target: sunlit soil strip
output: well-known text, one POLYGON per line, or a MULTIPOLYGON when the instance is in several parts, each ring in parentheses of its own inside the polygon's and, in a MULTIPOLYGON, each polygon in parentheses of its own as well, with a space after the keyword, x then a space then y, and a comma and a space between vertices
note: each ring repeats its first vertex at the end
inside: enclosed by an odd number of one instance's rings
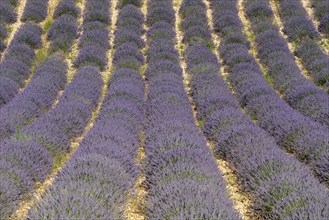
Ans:
MULTIPOLYGON (((75 69, 73 65, 74 60, 75 60, 78 55, 79 49, 79 38, 78 38, 74 40, 71 50, 66 55, 69 69, 68 72, 68 78, 67 80, 69 84, 72 80, 75 73, 75 69)), ((82 24, 83 22, 83 15, 85 11, 85 6, 86 0, 76 0, 76 5, 80 10, 80 16, 77 21, 78 29, 82 31, 79 34, 79 36, 82 36, 83 32, 82 24)))
MULTIPOLYGON (((242 188, 238 185, 236 176, 234 175, 232 170, 228 167, 226 161, 213 157, 213 159, 216 163, 219 171, 223 177, 226 184, 226 188, 228 196, 231 200, 233 204, 234 209, 239 212, 240 216, 244 219, 250 219, 250 207, 251 203, 248 197, 242 194, 240 188, 242 188)), ((182 41, 183 35, 179 28, 179 24, 181 20, 179 14, 179 10, 182 0, 174 0, 174 6, 176 21, 176 35, 178 42, 178 48, 184 48, 182 41)), ((189 87, 189 78, 186 72, 186 63, 183 57, 183 53, 184 52, 180 51, 180 62, 183 72, 185 88, 189 95, 190 89, 189 87)), ((212 31, 213 30, 213 26, 211 12, 208 2, 204 1, 207 6, 207 16, 209 25, 212 31)), ((220 42, 218 37, 212 32, 212 37, 215 48, 213 51, 219 59, 219 56, 215 49, 218 48, 220 42)), ((192 108, 195 121, 196 125, 201 129, 203 122, 197 120, 197 113, 196 108, 194 104, 192 104, 192 108)), ((213 154, 214 152, 213 145, 206 140, 207 144, 210 149, 213 154)), ((192 102, 192 97, 188 96, 191 104, 192 102)))
MULTIPOLYGON (((140 168, 140 172, 138 177, 133 187, 132 191, 127 194, 129 198, 126 205, 125 210, 125 218, 128 220, 144 220, 145 218, 144 214, 143 214, 145 207, 145 197, 147 193, 146 189, 142 186, 142 184, 145 180, 145 175, 143 171, 143 162, 145 158, 145 132, 141 130, 140 137, 140 143, 138 151, 137 156, 135 159, 136 164, 140 168)), ((145 92, 144 101, 148 100, 147 99, 148 91, 148 84, 146 84, 145 88, 145 92)))
MULTIPOLYGON (((185 46, 182 41, 183 39, 183 34, 180 30, 180 26, 181 20, 179 14, 179 10, 181 3, 182 5, 182 0, 173 0, 173 8, 175 12, 175 28, 177 44, 175 46, 179 53, 179 59, 180 67, 182 68, 183 76, 183 81, 186 93, 189 94, 191 90, 189 86, 189 77, 187 73, 186 72, 187 66, 183 56, 184 54, 185 46)), ((197 121, 197 114, 196 109, 193 103, 192 97, 188 95, 189 100, 192 106, 193 114, 196 121, 197 121)), ((198 120, 197 124, 201 123, 198 120)))
MULTIPOLYGON (((141 185, 145 179, 145 175, 143 171, 143 162, 145 158, 145 132, 141 130, 140 137, 140 144, 135 162, 140 169, 140 172, 132 190, 128 195, 129 198, 126 205, 125 210, 125 218, 129 220, 143 220, 146 218, 143 214, 145 207, 145 197, 147 193, 146 189, 141 185)), ((143 25, 145 32, 141 38, 147 43, 147 32, 148 28, 146 24, 147 8, 148 4, 148 0, 144 0, 140 11, 144 14, 145 21, 143 25)), ((148 94, 148 85, 146 81, 144 97, 144 101, 146 102, 148 94)), ((147 68, 147 64, 145 64, 140 71, 144 79, 145 77, 145 72, 147 68)), ((148 48, 148 44, 143 50, 144 57, 148 48)))
POLYGON ((143 12, 145 23, 144 21, 143 27, 145 31, 145 32, 142 37, 142 38, 146 43, 147 41, 147 34, 146 34, 148 30, 148 26, 146 24, 147 15, 148 11, 148 4, 149 0, 143 0, 143 4, 140 9, 141 9, 142 14, 143 12))
MULTIPOLYGON (((230 167, 228 162, 224 160, 219 158, 214 159, 226 183, 226 187, 228 192, 229 197, 232 201, 234 209, 238 211, 243 220, 260 219, 260 217, 255 214, 252 210, 251 208, 252 204, 251 195, 246 192, 244 192, 235 173, 234 172, 230 167)), ((212 152, 215 152, 215 148, 213 143, 209 142, 207 142, 208 147, 210 148, 212 152)))
MULTIPOLYGON (((50 174, 43 183, 37 183, 31 199, 27 201, 22 202, 19 206, 17 210, 10 219, 26 219, 29 210, 36 202, 41 200, 44 195, 47 188, 51 187, 59 172, 65 165, 70 159, 78 148, 80 143, 92 127, 96 119, 99 114, 106 94, 108 89, 107 85, 111 74, 111 68, 113 57, 112 55, 113 53, 112 49, 107 52, 108 60, 109 64, 105 71, 102 72, 104 83, 101 96, 97 106, 92 113, 92 115, 87 125, 84 130, 83 134, 71 141, 70 149, 71 149, 70 153, 62 155, 60 155, 56 158, 54 158, 54 165, 53 169, 50 174)), ((113 12, 113 18, 111 27, 115 27, 117 11, 115 14, 116 9, 112 5, 116 5, 118 0, 114 0, 112 3, 111 12, 113 12)), ((112 46, 113 40, 113 34, 114 30, 112 30, 110 36, 110 42, 112 46)))
POLYGON ((307 13, 307 15, 311 20, 316 28, 317 27, 319 26, 319 21, 315 18, 313 9, 312 9, 310 0, 300 0, 300 1, 302 4, 307 13))
POLYGON ((15 23, 8 25, 7 25, 9 33, 9 35, 7 39, 5 40, 6 42, 7 48, 2 52, 1 63, 3 62, 4 54, 7 52, 8 48, 8 47, 13 39, 15 34, 21 25, 22 24, 21 20, 27 0, 20 0, 19 4, 16 9, 17 16, 17 20, 15 23))
MULTIPOLYGON (((313 23, 316 28, 317 30, 319 25, 319 21, 315 18, 313 9, 312 9, 310 0, 300 0, 303 6, 307 13, 307 15, 313 23)), ((329 38, 326 38, 320 31, 319 33, 321 37, 321 38, 317 43, 324 49, 328 56, 329 52, 329 38)))
MULTIPOLYGON (((129 198, 125 208, 125 215, 126 219, 131 220, 144 220, 145 218, 143 214, 144 207, 145 205, 144 198, 147 193, 146 189, 142 186, 142 184, 145 179, 145 175, 141 169, 140 173, 135 183, 132 191, 128 194, 129 198)), ((140 145, 139 147, 137 156, 135 160, 136 164, 140 167, 142 167, 142 164, 145 157, 145 136, 144 132, 141 132, 140 137, 140 145)))
POLYGON ((298 57, 294 55, 294 51, 296 50, 297 42, 289 42, 288 39, 287 35, 283 32, 284 26, 284 25, 280 17, 279 8, 279 2, 274 2, 277 0, 269 0, 270 5, 273 11, 274 17, 273 23, 278 27, 280 34, 286 41, 291 54, 293 54, 294 58, 295 58, 295 62, 297 65, 303 76, 312 82, 312 80, 309 76, 308 72, 303 66, 301 61, 298 57))

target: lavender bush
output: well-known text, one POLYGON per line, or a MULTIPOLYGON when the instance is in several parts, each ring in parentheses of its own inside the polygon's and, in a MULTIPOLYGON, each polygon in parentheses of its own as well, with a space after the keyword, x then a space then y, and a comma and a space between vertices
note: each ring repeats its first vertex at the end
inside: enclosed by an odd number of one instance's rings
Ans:
POLYGON ((92 1, 90 0, 86 2, 86 8, 85 13, 83 16, 83 30, 84 28, 83 34, 80 39, 80 50, 78 56, 73 64, 77 67, 86 66, 97 66, 102 72, 105 68, 107 63, 107 58, 106 53, 109 47, 109 37, 108 26, 110 22, 109 10, 110 4, 109 0, 102 0, 92 1), (96 24, 94 23, 98 24, 94 27, 92 27, 96 24))
POLYGON ((73 42, 78 36, 77 18, 72 16, 68 14, 64 14, 59 17, 57 17, 50 27, 50 28, 47 34, 47 38, 51 43, 49 51, 52 53, 53 52, 60 50, 65 51, 69 51, 71 47, 73 44, 73 42))
POLYGON ((13 5, 6 1, 1 1, 0 6, 0 21, 6 23, 12 23, 16 22, 17 18, 17 14, 14 9, 13 5))
POLYGON ((75 1, 76 0, 62 0, 57 6, 55 9, 53 16, 54 19, 56 19, 61 16, 64 15, 70 15, 76 18, 80 15, 80 9, 76 6, 75 1))
POLYGON ((21 20, 21 21, 25 22, 28 21, 32 21, 38 23, 43 21, 47 16, 48 10, 47 12, 48 6, 48 0, 27 0, 21 20))

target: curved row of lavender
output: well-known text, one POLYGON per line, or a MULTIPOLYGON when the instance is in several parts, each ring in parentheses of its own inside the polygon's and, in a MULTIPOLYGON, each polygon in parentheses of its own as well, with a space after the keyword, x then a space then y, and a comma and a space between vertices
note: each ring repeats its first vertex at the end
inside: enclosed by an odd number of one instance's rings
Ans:
POLYGON ((297 44, 297 48, 294 50, 296 56, 299 57, 310 77, 315 84, 322 87, 329 92, 329 58, 320 48, 317 44, 313 41, 319 38, 319 34, 316 29, 311 20, 307 17, 307 13, 300 1, 301 0, 280 0, 278 3, 280 16, 283 22, 284 26, 283 32, 288 36, 288 40, 293 42, 297 44))
POLYGON ((307 15, 307 13, 300 0, 280 0, 275 3, 278 7, 280 17, 283 23, 283 31, 288 37, 288 41, 297 41, 305 37, 313 39, 319 37, 319 33, 310 19, 307 15))
POLYGON ((280 93, 285 101, 295 109, 310 118, 329 127, 329 95, 304 77, 295 62, 294 56, 290 52, 286 40, 282 37, 280 35, 278 27, 273 24, 274 15, 269 3, 268 0, 246 0, 242 3, 245 7, 246 14, 251 23, 251 28, 255 35, 255 48, 259 51, 257 55, 268 70, 268 74, 271 78, 275 89, 280 93))
MULTIPOLYGON (((38 7, 38 2, 27 0, 23 13, 22 21, 26 23, 20 26, 8 48, 7 52, 4 55, 3 61, 0 65, 0 107, 12 100, 19 91, 19 88, 24 87, 25 81, 31 73, 31 69, 35 56, 35 50, 42 46, 41 36, 43 32, 42 28, 35 24, 42 21, 46 18, 47 14, 48 0, 39 0, 43 7, 38 7)), ((1 25, 2 21, 12 23, 17 21, 17 14, 14 10, 13 6, 17 7, 18 1, 14 0, 5 0, 0 3, 0 39, 7 37, 6 29, 1 25)), ((2 47, 4 50, 6 47, 3 48, 0 41, 0 52, 2 47)))
MULTIPOLYGON (((204 122, 202 129, 206 137, 215 144, 215 152, 217 157, 224 158, 237 175, 244 190, 250 193, 253 204, 251 209, 264 219, 285 219, 302 218, 320 219, 328 216, 328 206, 326 202, 329 198, 328 193, 324 193, 326 190, 306 167, 280 149, 273 138, 255 124, 241 111, 235 98, 230 92, 224 80, 219 76, 220 66, 214 53, 206 47, 206 43, 212 38, 200 38, 196 32, 194 40, 198 38, 198 43, 188 47, 185 52, 187 63, 187 72, 191 89, 190 93, 197 110, 197 117, 204 122)), ((239 35, 233 34, 237 28, 229 21, 235 21, 237 12, 236 1, 228 0, 215 0, 211 2, 215 25, 222 24, 221 30, 225 30, 221 36, 225 39, 221 44, 231 44, 234 40, 239 39, 239 35)), ((184 17, 182 21, 182 29, 186 34, 189 29, 198 27, 204 33, 210 34, 207 21, 205 5, 199 0, 189 1, 187 7, 180 11, 182 15, 188 11, 196 12, 184 17)))
POLYGON ((238 215, 233 209, 231 201, 227 197, 225 183, 217 168, 206 142, 197 127, 195 123, 190 103, 183 84, 182 70, 179 64, 179 55, 174 46, 176 41, 174 32, 175 16, 171 0, 149 0, 148 7, 147 23, 150 28, 149 32, 148 67, 146 71, 146 77, 148 81, 148 93, 146 105, 145 140, 145 158, 144 171, 146 179, 143 184, 147 191, 145 206, 145 218, 150 219, 239 219, 238 215), (167 36, 160 35, 164 31, 168 32, 167 36))
MULTIPOLYGON (((29 126, 23 127, 20 136, 31 138, 35 140, 46 149, 55 159, 70 151, 70 141, 76 138, 82 134, 92 114, 92 111, 97 107, 102 90, 103 81, 97 64, 79 68, 76 72, 72 81, 65 89, 63 94, 60 98, 58 103, 54 109, 45 114, 29 126)), ((91 22, 98 22, 98 17, 93 18, 89 17, 83 23, 84 27, 91 22)), ((106 47, 108 44, 108 39, 98 46, 101 47, 106 47)), ((103 4, 104 8, 109 6, 108 2, 103 4)), ((68 7, 66 12, 70 13, 70 7, 68 7)), ((57 7, 63 7, 60 3, 57 7)))
POLYGON ((0 107, 11 101, 17 94, 20 88, 23 88, 25 84, 25 80, 30 76, 31 72, 31 68, 35 58, 35 50, 42 47, 42 43, 41 36, 43 32, 42 28, 36 24, 32 23, 25 23, 19 28, 10 44, 8 49, 4 56, 3 61, 0 65, 0 107))
MULTIPOLYGON (((20 194, 32 189, 35 181, 42 180, 45 176, 51 162, 51 159, 44 149, 34 142, 27 139, 18 132, 17 136, 12 138, 8 138, 2 141, 0 145, 0 177, 1 181, 0 186, 0 216, 4 217, 9 215, 13 211, 19 200, 25 198, 24 194, 20 196, 20 194)), ((1 123, 1 133, 3 134, 4 130, 16 129, 15 124, 20 125, 26 121, 27 122, 34 117, 35 112, 39 113, 51 105, 57 94, 59 87, 64 86, 66 79, 66 64, 63 58, 56 55, 47 59, 36 71, 36 75, 35 80, 31 81, 31 87, 27 87, 21 96, 17 96, 11 103, 0 110, 1 123)))
POLYGON ((15 6, 16 8, 18 4, 18 0, 2 0, 0 3, 0 55, 5 50, 7 46, 4 41, 8 36, 8 32, 7 27, 8 25, 16 22, 17 20, 17 14, 15 10, 15 6))
POLYGON ((35 74, 29 85, 18 95, 10 102, 0 109, 0 116, 1 120, 0 125, 0 140, 2 140, 9 137, 23 126, 33 123, 36 119, 48 111, 57 97, 59 91, 63 89, 66 83, 67 64, 63 55, 55 55, 47 59, 36 69, 35 74))
POLYGON ((57 106, 48 113, 40 118, 31 125, 25 127, 17 134, 15 139, 7 139, 0 143, 1 154, 0 158, 3 163, 0 174, 2 179, 0 189, 1 194, 0 211, 2 217, 8 216, 15 208, 19 201, 29 196, 29 191, 33 189, 35 182, 43 182, 50 171, 55 164, 53 160, 60 155, 69 151, 70 143, 70 139, 74 138, 82 133, 91 115, 92 110, 96 105, 101 92, 102 80, 99 72, 96 68, 90 67, 80 69, 71 83, 65 90, 57 106))
POLYGON ((76 0, 62 0, 57 6, 53 14, 53 22, 47 34, 47 40, 51 42, 50 45, 49 52, 52 53, 58 51, 63 51, 67 53, 70 52, 72 46, 74 41, 78 36, 78 25, 77 21, 80 14, 80 9, 76 5, 76 0))
POLYGON ((97 66, 102 71, 104 70, 108 62, 107 57, 107 51, 111 48, 108 42, 108 38, 109 32, 108 27, 111 22, 109 11, 110 0, 87 0, 85 7, 85 11, 83 17, 83 32, 79 42, 79 51, 78 56, 74 63, 75 67, 90 66, 88 65, 97 66))
MULTIPOLYGON (((34 75, 29 85, 22 92, 17 95, 13 99, 0 109, 0 117, 4 119, 0 124, 0 140, 7 137, 7 138, 23 126, 31 123, 36 119, 48 111, 55 100, 59 91, 64 89, 66 82, 67 65, 64 60, 64 57, 60 58, 59 57, 64 55, 60 55, 57 59, 54 58, 50 60, 51 66, 47 64, 46 67, 42 66, 36 70, 34 75), (50 71, 48 75, 46 71, 50 71), (56 61, 58 66, 56 68, 56 61)), ((76 13, 77 18, 79 10, 71 0, 63 0, 56 7, 53 17, 55 21, 50 27, 48 34, 48 40, 50 41, 51 47, 47 52, 50 56, 54 51, 69 51, 77 34, 77 23, 72 23, 69 25, 74 28, 69 31, 64 28, 65 25, 57 21, 64 17, 71 16, 73 10, 76 13), (57 41, 65 42, 65 48, 58 46, 57 41)), ((32 52, 31 54, 26 51, 18 50, 21 47, 16 47, 17 48, 13 53, 10 49, 5 57, 15 55, 25 57, 23 58, 33 60, 32 52)))
MULTIPOLYGON (((70 149, 70 141, 76 138, 82 134, 97 104, 101 94, 103 82, 99 69, 95 67, 81 67, 77 72, 71 83, 67 86, 56 107, 36 120, 33 124, 24 127, 16 134, 16 138, 4 140, 0 145, 1 153, 1 162, 3 162, 0 173, 3 177, 0 187, 1 200, 0 205, 0 212, 1 216, 6 218, 14 211, 18 203, 30 196, 30 192, 34 187, 36 182, 43 182, 51 170, 56 167, 59 161, 70 149)), ((57 69, 61 66, 57 61, 56 64, 57 69)), ((48 68, 47 74, 52 71, 52 68, 48 68)))
POLYGON ((315 85, 321 86, 329 95, 329 58, 319 47, 313 40, 307 39, 303 39, 297 46, 295 51, 295 55, 300 58, 301 61, 304 67, 308 72, 308 74, 312 80, 317 84, 315 85))
POLYGON ((128 193, 132 188, 139 174, 135 161, 139 145, 139 138, 144 116, 144 81, 138 71, 144 63, 143 55, 138 47, 138 42, 142 42, 141 36, 144 31, 142 25, 144 21, 143 15, 138 7, 141 1, 128 1, 135 4, 119 4, 120 12, 118 16, 116 34, 125 31, 126 40, 115 45, 113 64, 114 72, 110 79, 109 86, 101 111, 93 127, 82 141, 78 149, 68 163, 59 174, 52 187, 48 189, 44 197, 29 213, 30 219, 50 218, 107 219, 124 219, 124 210, 128 197, 128 193))
POLYGON ((314 11, 314 15, 317 19, 319 22, 318 30, 322 33, 328 35, 329 35, 329 2, 326 0, 310 0, 311 7, 312 7, 314 11))
POLYGON ((48 12, 48 4, 49 0, 27 0, 25 6, 24 11, 22 15, 21 21, 23 22, 27 22, 28 21, 38 23, 44 21, 47 16, 48 12))
POLYGON ((219 52, 229 73, 227 79, 233 88, 241 106, 247 110, 247 114, 253 119, 257 120, 257 124, 269 133, 276 139, 277 143, 289 152, 294 154, 301 161, 310 165, 317 175, 327 184, 329 180, 329 133, 327 127, 321 125, 313 121, 294 110, 277 95, 273 88, 269 86, 258 64, 255 59, 249 52, 249 42, 242 33, 242 24, 235 9, 227 16, 221 17, 219 13, 214 14, 214 29, 223 39, 223 43, 220 45, 219 52))

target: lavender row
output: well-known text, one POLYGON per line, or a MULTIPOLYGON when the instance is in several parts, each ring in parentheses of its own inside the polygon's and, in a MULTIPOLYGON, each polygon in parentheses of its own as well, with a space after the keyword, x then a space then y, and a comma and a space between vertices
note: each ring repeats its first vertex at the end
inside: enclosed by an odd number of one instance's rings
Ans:
POLYGON ((1 180, 0 185, 0 191, 1 195, 0 202, 0 213, 2 218, 9 219, 9 217, 16 209, 20 201, 24 200, 28 198, 28 192, 32 190, 36 182, 43 182, 53 165, 53 160, 47 151, 41 146, 33 140, 11 140, 9 139, 1 143, 0 148, 1 153, 0 158, 0 176, 1 180))
POLYGON ((81 134, 88 121, 101 93, 102 81, 100 73, 96 68, 87 67, 80 69, 71 83, 64 92, 57 106, 46 114, 41 117, 31 125, 24 127, 21 131, 16 134, 16 138, 8 139, 0 144, 2 165, 0 174, 2 179, 0 187, 1 199, 0 208, 1 216, 6 218, 16 207, 19 202, 28 197, 36 182, 43 182, 55 164, 54 160, 60 155, 69 151, 70 143, 70 139, 74 138, 81 134))
POLYGON ((111 21, 109 11, 110 4, 110 0, 87 0, 85 7, 85 11, 83 17, 83 34, 80 39, 79 44, 79 53, 77 58, 74 63, 75 67, 88 66, 93 66, 98 67, 102 72, 105 68, 107 63, 107 52, 110 47, 109 42, 109 33, 108 28, 111 21))
POLYGON ((3 61, 0 65, 0 85, 1 83, 0 92, 0 107, 12 100, 18 92, 20 88, 24 86, 25 81, 29 76, 31 67, 35 57, 35 50, 41 47, 42 43, 41 36, 43 31, 41 27, 33 23, 27 23, 22 25, 16 33, 5 55, 4 56, 3 61))
POLYGON ((7 47, 7 46, 4 41, 8 36, 8 32, 7 27, 8 25, 16 22, 17 20, 17 16, 18 16, 15 10, 15 6, 16 8, 18 4, 18 0, 2 0, 0 3, 0 55, 7 47))
POLYGON ((3 24, 0 23, 0 54, 6 49, 6 45, 4 41, 8 36, 8 32, 6 28, 3 24))
MULTIPOLYGON (((143 56, 135 43, 128 41, 115 50, 113 65, 115 70, 110 80, 107 93, 100 113, 93 127, 85 137, 74 155, 59 175, 52 187, 47 190, 47 195, 29 213, 29 218, 56 218, 121 219, 125 218, 124 210, 128 197, 128 193, 133 186, 139 174, 139 170, 135 163, 140 140, 139 136, 143 121, 144 97, 144 80, 134 67, 119 67, 125 63, 130 64, 131 60, 140 61, 139 68, 143 65, 143 56), (74 203, 67 203, 73 197, 74 203)), ((117 26, 118 30, 129 28, 132 22, 141 30, 143 22, 143 16, 138 8, 128 3, 121 9, 118 17, 117 26), (133 22, 133 19, 141 22, 133 22), (126 20, 131 21, 126 24, 126 20)))
POLYGON ((318 30, 322 33, 328 35, 329 33, 329 2, 326 0, 310 0, 311 7, 312 7, 314 11, 314 15, 319 22, 318 30))
POLYGON ((329 58, 318 46, 314 41, 307 39, 303 39, 297 46, 295 52, 296 55, 300 58, 302 63, 307 70, 309 74, 312 79, 317 85, 322 86, 329 94, 329 58))
POLYGON ((319 34, 312 22, 307 16, 307 13, 302 4, 299 0, 281 0, 276 3, 279 9, 279 13, 284 25, 283 31, 288 37, 288 41, 297 41, 303 38, 307 37, 313 39, 318 38, 319 34))
POLYGON ((324 125, 329 126, 329 110, 328 106, 329 102, 329 96, 322 90, 306 79, 302 74, 295 62, 294 57, 290 52, 287 43, 283 37, 281 37, 278 28, 273 23, 274 15, 267 0, 247 1, 243 2, 246 9, 247 18, 251 21, 251 27, 255 35, 255 46, 258 52, 258 56, 263 64, 267 67, 269 75, 272 79, 274 87, 283 95, 282 98, 295 109, 314 120, 323 124, 324 125))
MULTIPOLYGON (((323 193, 326 189, 302 164, 281 150, 274 139, 256 125, 244 114, 240 110, 238 104, 228 88, 224 80, 218 74, 221 70, 215 54, 204 45, 194 44, 185 51, 187 63, 187 73, 189 74, 192 98, 197 110, 197 117, 203 121, 203 131, 207 139, 215 143, 215 155, 229 161, 231 168, 235 171, 244 190, 250 193, 253 202, 252 209, 263 219, 282 219, 301 218, 321 219, 329 215, 327 201, 329 197, 328 193, 323 193)), ((218 0, 210 2, 216 26, 223 24, 223 29, 230 30, 235 33, 235 29, 231 22, 236 21, 233 15, 237 12, 236 1, 228 0, 218 0), (228 21, 225 25, 223 21, 228 21)), ((195 22, 192 26, 196 24, 207 28, 207 24, 200 14, 206 17, 205 8, 201 1, 189 2, 190 6, 185 8, 187 12, 191 7, 198 9, 201 19, 195 18, 195 22)), ((192 20, 193 13, 190 16, 192 20)))
POLYGON ((80 9, 76 5, 75 0, 62 0, 55 9, 53 16, 54 21, 50 27, 47 35, 47 39, 51 42, 49 51, 52 53, 53 52, 61 50, 67 52, 69 52, 74 40, 78 37, 78 29, 77 20, 80 14, 80 9))
POLYGON ((38 23, 43 21, 47 17, 48 11, 47 12, 48 6, 48 4, 49 0, 27 0, 25 6, 24 11, 22 15, 21 21, 24 22, 31 21, 29 22, 34 22, 38 23))
POLYGON ((15 10, 16 5, 17 7, 18 2, 16 1, 6 0, 4 0, 0 2, 0 23, 9 24, 13 23, 17 21, 17 14, 15 10))
POLYGON ((8 35, 6 26, 17 21, 17 13, 15 12, 15 8, 17 5, 17 1, 4 0, 0 2, 0 55, 7 47, 4 41, 7 36, 8 35))
POLYGON ((277 143, 289 152, 294 154, 303 162, 310 164, 315 172, 324 181, 328 184, 328 179, 329 133, 327 128, 307 118, 294 110, 277 95, 273 88, 268 85, 257 62, 254 58, 248 51, 249 42, 244 36, 242 32, 242 24, 235 9, 228 15, 219 16, 224 12, 218 11, 219 5, 214 11, 214 17, 215 29, 221 37, 222 42, 218 50, 229 73, 227 79, 232 87, 242 107, 246 109, 249 116, 253 119, 257 120, 258 125, 268 132, 276 139, 277 143))
MULTIPOLYGON (((117 19, 115 35, 115 49, 125 44, 133 43, 141 48, 145 46, 145 42, 142 41, 142 36, 145 31, 143 27, 144 20, 144 16, 140 8, 140 0, 132 0, 128 1, 121 1, 126 4, 118 2, 118 7, 121 7, 120 12, 117 19), (120 37, 122 36, 122 32, 128 33, 126 38, 122 39, 120 37)), ((122 57, 118 54, 113 56, 116 57, 122 57)), ((141 54, 140 50, 138 53, 138 58, 141 54)), ((116 49, 115 52, 116 53, 121 51, 116 49)), ((115 66, 118 64, 114 64, 115 66)))
MULTIPOLYGON (((145 141, 145 160, 144 171, 146 178, 144 185, 147 190, 145 216, 149 219, 239 219, 238 215, 234 211, 230 202, 226 195, 225 183, 219 172, 206 143, 195 124, 190 102, 184 88, 182 70, 179 65, 179 55, 173 44, 173 36, 163 37, 152 36, 148 54, 148 67, 146 71, 146 76, 148 80, 148 94, 146 106, 145 141)), ((166 29, 169 33, 173 31, 175 16, 171 1, 150 0, 149 3, 147 20, 152 33, 166 29), (162 19, 153 20, 156 14, 162 19)))
POLYGON ((92 112, 97 105, 101 92, 103 82, 99 71, 93 67, 83 67, 78 70, 72 82, 67 86, 56 107, 43 116, 30 126, 24 127, 21 134, 37 138, 52 154, 56 154, 64 152, 68 152, 70 146, 69 142, 65 143, 67 140, 71 140, 81 135, 91 116, 92 112), (49 132, 52 133, 52 130, 57 130, 61 131, 54 136, 49 136, 49 132))
POLYGON ((298 43, 297 48, 295 51, 295 55, 300 58, 310 77, 317 85, 322 86, 326 89, 329 89, 329 62, 328 58, 315 42, 312 42, 312 39, 317 39, 319 35, 311 20, 307 17, 307 13, 303 6, 299 0, 282 0, 277 3, 279 7, 279 12, 284 25, 283 32, 288 35, 288 40, 298 43))
MULTIPOLYGON (((0 204, 0 216, 5 218, 13 211, 20 200, 26 198, 25 192, 33 188, 34 181, 43 181, 48 171, 52 165, 52 159, 46 151, 34 141, 21 137, 18 130, 18 135, 17 140, 7 138, 1 143, 0 148, 1 153, 0 160, 0 174, 1 178, 0 191, 1 195, 0 204)), ((20 127, 16 127, 30 122, 45 111, 45 109, 50 108, 51 103, 55 98, 59 89, 64 86, 66 79, 66 64, 62 56, 55 56, 49 58, 36 70, 35 77, 22 93, 14 98, 9 104, 0 109, 0 116, 1 120, 0 127, 0 135, 1 139, 15 132, 20 127)))
POLYGON ((204 9, 204 6, 202 2, 194 1, 188 2, 190 1, 183 1, 182 5, 179 12, 180 16, 182 20, 181 25, 181 30, 184 31, 183 42, 186 46, 197 44, 205 44, 209 48, 213 48, 212 42, 212 38, 211 34, 208 29, 208 24, 207 19, 204 15, 204 10, 199 11, 201 5, 204 9))
MULTIPOLYGON (((142 25, 144 22, 144 16, 138 7, 132 4, 134 1, 131 3, 126 5, 122 8, 118 17, 117 24, 117 28, 115 32, 114 45, 115 49, 115 53, 113 57, 113 61, 114 69, 126 68, 133 69, 139 71, 141 67, 144 63, 144 57, 140 50, 145 46, 145 42, 141 37, 145 31, 142 25)), ((136 1, 136 5, 138 5, 139 1, 136 1)))
POLYGON ((1 123, 0 124, 0 139, 9 138, 20 127, 31 123, 44 113, 50 109, 52 104, 55 100, 59 91, 63 89, 66 82, 67 64, 65 61, 63 56, 59 55, 55 55, 49 58, 37 68, 34 77, 26 88, 10 102, 2 108, 0 110, 1 123))

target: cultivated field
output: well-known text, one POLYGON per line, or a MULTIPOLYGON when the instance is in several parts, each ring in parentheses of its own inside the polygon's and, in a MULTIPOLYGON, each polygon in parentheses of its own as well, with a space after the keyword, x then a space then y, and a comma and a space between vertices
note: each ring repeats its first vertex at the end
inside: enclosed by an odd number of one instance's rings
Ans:
POLYGON ((329 216, 329 0, 0 0, 0 219, 251 219, 297 219, 326 220, 329 216))

